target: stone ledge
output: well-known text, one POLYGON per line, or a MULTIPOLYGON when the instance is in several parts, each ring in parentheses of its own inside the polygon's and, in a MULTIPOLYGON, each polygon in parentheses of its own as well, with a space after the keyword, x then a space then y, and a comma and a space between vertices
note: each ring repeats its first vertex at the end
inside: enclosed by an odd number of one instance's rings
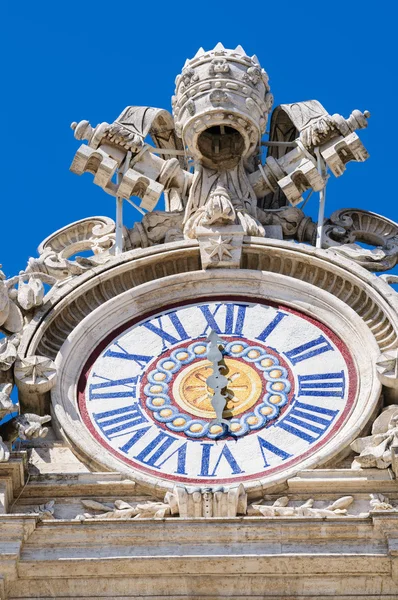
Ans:
POLYGON ((289 491, 296 493, 302 492, 310 495, 316 493, 329 493, 332 485, 333 492, 337 494, 342 493, 352 492, 365 493, 363 492, 375 493, 375 483, 377 486, 377 492, 382 494, 392 492, 398 493, 398 482, 395 478, 391 469, 380 470, 378 469, 362 469, 358 470, 348 469, 315 469, 300 472, 295 476, 287 481, 289 491))

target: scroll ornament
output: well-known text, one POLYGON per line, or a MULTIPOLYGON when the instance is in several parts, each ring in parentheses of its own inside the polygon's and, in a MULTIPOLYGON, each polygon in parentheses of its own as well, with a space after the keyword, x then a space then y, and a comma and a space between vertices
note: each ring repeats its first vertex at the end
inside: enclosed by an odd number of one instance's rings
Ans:
POLYGON ((334 252, 351 260, 368 270, 377 272, 389 270, 398 263, 398 224, 375 213, 359 209, 342 209, 336 211, 324 222, 323 247, 328 248, 334 252), (362 244, 374 246, 373 250, 360 245, 362 244))

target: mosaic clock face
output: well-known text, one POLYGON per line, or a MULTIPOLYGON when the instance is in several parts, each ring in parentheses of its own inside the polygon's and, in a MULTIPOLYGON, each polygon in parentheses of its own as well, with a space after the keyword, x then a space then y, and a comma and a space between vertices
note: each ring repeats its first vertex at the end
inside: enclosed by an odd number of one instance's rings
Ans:
POLYGON ((134 469, 158 478, 190 484, 227 483, 262 479, 299 463, 322 447, 346 422, 356 397, 357 379, 353 361, 344 343, 323 324, 287 307, 257 302, 213 299, 207 302, 175 306, 126 325, 107 338, 90 358, 81 375, 79 385, 79 409, 85 426, 104 449, 134 469), (211 402, 212 392, 205 383, 212 370, 207 355, 207 336, 213 328, 225 341, 223 372, 228 380, 224 417, 229 423, 229 427, 211 423, 215 416, 211 402))

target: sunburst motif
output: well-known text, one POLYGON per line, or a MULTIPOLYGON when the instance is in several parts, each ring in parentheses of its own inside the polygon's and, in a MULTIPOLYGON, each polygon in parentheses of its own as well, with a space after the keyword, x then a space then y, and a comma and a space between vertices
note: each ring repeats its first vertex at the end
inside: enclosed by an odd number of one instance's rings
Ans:
MULTIPOLYGON (((202 361, 186 369, 175 389, 178 393, 176 397, 177 402, 186 410, 195 415, 210 418, 215 414, 211 402, 212 390, 207 386, 206 381, 212 370, 210 361, 202 361)), ((225 362, 226 374, 228 381, 226 395, 227 399, 226 408, 227 416, 236 415, 247 409, 256 402, 261 392, 262 387, 260 377, 252 367, 236 360, 227 358, 225 362)))
POLYGON ((217 239, 213 239, 209 240, 210 246, 204 249, 209 253, 209 258, 213 258, 217 256, 218 260, 221 261, 225 255, 231 258, 232 256, 230 250, 232 250, 233 246, 231 243, 232 237, 224 238, 220 235, 217 239))

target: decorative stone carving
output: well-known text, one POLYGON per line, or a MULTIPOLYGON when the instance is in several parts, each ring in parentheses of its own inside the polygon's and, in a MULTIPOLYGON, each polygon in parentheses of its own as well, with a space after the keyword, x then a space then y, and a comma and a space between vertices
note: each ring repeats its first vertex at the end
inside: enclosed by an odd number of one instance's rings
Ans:
POLYGON ((17 356, 17 349, 20 341, 18 336, 13 335, 9 337, 5 337, 0 340, 0 371, 6 371, 11 368, 15 361, 17 356))
POLYGON ((243 228, 239 225, 228 225, 230 226, 196 227, 196 235, 198 239, 201 255, 201 261, 203 269, 218 267, 236 268, 240 266, 243 239, 244 233, 243 228))
MULTIPOLYGON (((11 399, 11 393, 14 385, 13 380, 12 369, 0 370, 0 422, 6 415, 19 410, 18 404, 14 404, 11 399)), ((3 441, 0 434, 0 463, 8 461, 10 456, 9 447, 3 441)))
POLYGON ((170 506, 166 503, 149 501, 144 503, 138 503, 133 505, 121 500, 116 500, 112 506, 92 500, 89 499, 81 501, 83 506, 94 512, 80 514, 75 517, 75 520, 96 519, 104 520, 115 519, 119 519, 126 520, 130 519, 151 518, 160 519, 171 515, 171 511, 170 506))
POLYGON ((389 284, 394 284, 398 283, 398 276, 393 274, 382 274, 384 275, 380 275, 379 278, 389 284))
POLYGON ((380 381, 385 387, 391 388, 398 389, 398 349, 392 349, 382 353, 376 363, 376 366, 380 381))
POLYGON ((373 493, 375 494, 370 494, 370 503, 371 511, 397 511, 398 507, 392 505, 387 497, 382 494, 378 493, 373 493))
POLYGON ((0 435, 0 463, 9 461, 10 455, 10 451, 8 446, 2 441, 2 437, 0 435))
POLYGON ((30 258, 26 271, 27 275, 35 274, 46 283, 52 284, 58 281, 74 275, 79 275, 89 268, 109 260, 115 241, 115 225, 113 220, 107 217, 92 217, 77 221, 57 231, 42 242, 39 246, 39 258, 30 258), (75 261, 70 258, 90 249, 93 253, 93 258, 76 256, 75 261), (46 275, 51 276, 49 280, 45 278, 46 275))
POLYGON ((325 222, 323 236, 323 246, 331 249, 335 252, 352 260, 371 271, 382 271, 392 269, 398 262, 398 225, 394 222, 377 214, 359 209, 340 209, 332 214, 325 222), (375 245, 374 249, 364 248, 357 242, 375 245))
POLYGON ((40 356, 28 356, 28 357, 17 359, 14 368, 14 376, 17 387, 22 391, 30 393, 37 393, 42 394, 48 392, 55 385, 56 381, 57 371, 54 363, 50 359, 40 356))
POLYGON ((4 442, 11 444, 18 438, 25 440, 45 437, 48 432, 48 428, 42 426, 51 420, 51 416, 49 415, 40 416, 30 413, 24 413, 26 414, 21 414, 0 425, 0 434, 4 442))
MULTIPOLYGON (((25 413, 12 418, 8 421, 0 425, 0 463, 8 461, 10 456, 10 450, 13 443, 18 437, 24 440, 47 436, 48 428, 42 426, 52 418, 48 415, 40 416, 29 413, 25 413)), ((13 405, 7 409, 7 413, 19 410, 18 405, 13 405)), ((4 416, 0 412, 0 419, 4 416)))
MULTIPOLYGON (((317 224, 309 217, 306 217, 303 211, 296 207, 283 207, 279 209, 273 209, 265 211, 258 209, 258 216, 259 220, 266 228, 270 226, 280 226, 282 234, 281 239, 294 239, 300 242, 308 242, 315 245, 317 224)), ((277 236, 268 236, 272 238, 277 236)))
POLYGON ((20 307, 27 311, 33 308, 33 307, 40 306, 43 300, 44 296, 44 286, 42 281, 34 276, 30 276, 27 283, 24 283, 22 275, 18 283, 17 301, 20 307))
MULTIPOLYGON (((292 150, 285 147, 283 152, 270 152, 264 165, 258 164, 257 152, 272 103, 267 73, 260 67, 257 57, 249 57, 240 46, 230 51, 220 43, 211 51, 199 50, 196 56, 186 62, 181 75, 177 77, 175 94, 172 101, 173 117, 167 111, 146 107, 127 107, 113 124, 103 123, 94 128, 86 121, 71 124, 77 139, 88 141, 78 149, 70 170, 78 174, 89 172, 94 174, 94 182, 110 194, 127 199, 133 195, 141 199, 141 206, 151 211, 164 190, 167 210, 184 211, 184 238, 197 238, 199 227, 215 225, 221 227, 241 224, 245 236, 279 235, 279 230, 271 229, 266 233, 259 219, 257 204, 266 196, 277 192, 294 205, 303 200, 302 193, 311 188, 316 191, 322 190, 325 184, 323 176, 318 172, 317 155, 321 155, 334 174, 339 177, 350 160, 366 160, 367 154, 354 130, 366 127, 369 114, 354 111, 348 119, 328 113, 319 102, 313 101, 282 105, 274 111, 271 127, 271 143, 279 142, 281 131, 293 141, 292 150), (187 156, 194 158, 194 175, 187 171, 187 156), (157 148, 150 148, 145 142, 146 135, 151 135, 157 148), (178 158, 165 159, 155 155, 177 154, 178 158), (118 170, 118 183, 112 181, 118 170)), ((314 234, 307 232, 304 222, 299 234, 302 240, 313 242, 314 234)), ((225 266, 221 260, 210 266, 225 266)))
POLYGON ((12 412, 13 408, 15 409, 15 405, 11 401, 10 397, 13 387, 13 383, 0 383, 0 419, 10 412, 12 412))
POLYGON ((5 280, 5 274, 0 270, 0 328, 6 331, 8 334, 17 332, 21 330, 23 325, 23 319, 21 311, 15 303, 16 296, 13 286, 17 280, 17 278, 13 278, 12 280, 5 280))
POLYGON ((371 435, 363 438, 359 438, 351 443, 351 448, 360 455, 355 458, 352 464, 352 469, 377 467, 375 468, 384 469, 390 466, 392 462, 392 448, 398 445, 398 405, 391 405, 385 409, 373 423, 371 435))
POLYGON ((46 520, 51 520, 55 519, 54 515, 55 505, 55 500, 51 500, 43 504, 35 506, 29 509, 29 510, 26 514, 37 516, 39 521, 46 520))
POLYGON ((175 486, 173 492, 167 492, 165 499, 170 503, 172 514, 179 514, 181 518, 196 517, 232 517, 246 514, 247 506, 247 494, 242 484, 228 489, 218 486, 211 488, 201 488, 189 489, 184 486, 178 485, 175 486))
POLYGON ((154 211, 145 215, 141 222, 137 222, 132 229, 126 231, 124 238, 125 246, 126 251, 132 248, 142 248, 170 241, 183 240, 183 227, 182 223, 184 214, 181 212, 168 212, 154 211))
MULTIPOLYGON (((355 515, 348 515, 347 508, 353 503, 354 499, 351 495, 340 498, 325 508, 314 508, 315 499, 310 499, 298 506, 288 506, 290 501, 289 497, 285 496, 277 499, 272 505, 258 504, 252 504, 248 510, 248 515, 261 515, 267 517, 317 517, 325 518, 351 516, 355 515)), ((361 518, 366 515, 360 514, 361 518)))

